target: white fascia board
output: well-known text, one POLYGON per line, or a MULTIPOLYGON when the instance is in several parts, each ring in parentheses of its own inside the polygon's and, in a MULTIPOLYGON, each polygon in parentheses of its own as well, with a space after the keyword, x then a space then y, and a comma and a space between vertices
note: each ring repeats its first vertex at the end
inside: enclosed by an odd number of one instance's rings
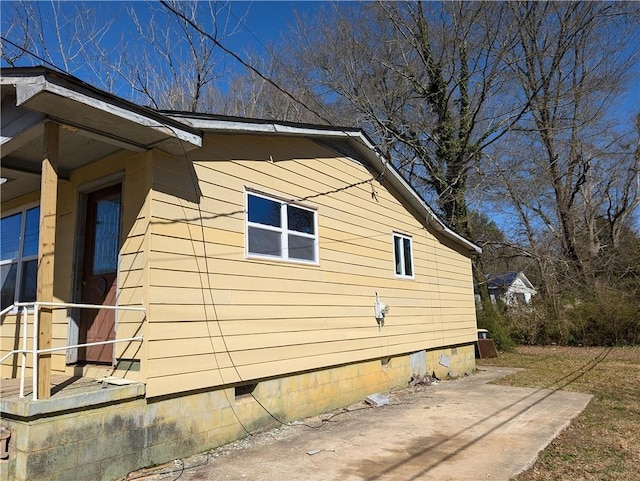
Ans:
POLYGON ((276 122, 253 122, 249 119, 245 120, 217 119, 209 119, 194 117, 190 117, 174 116, 169 114, 168 117, 179 121, 183 119, 187 120, 192 127, 214 133, 264 133, 288 135, 292 135, 306 137, 343 137, 351 135, 348 130, 318 128, 302 126, 296 126, 283 124, 276 122))
POLYGON ((129 109, 124 108, 116 104, 92 97, 70 88, 48 81, 44 76, 21 78, 11 77, 2 80, 4 84, 11 80, 16 89, 17 106, 23 105, 28 108, 30 103, 42 94, 52 94, 87 106, 106 113, 157 131, 170 138, 175 138, 196 148, 202 146, 202 140, 201 136, 180 128, 174 125, 165 124, 155 119, 129 109))
MULTIPOLYGON (((216 132, 243 133, 241 132, 256 133, 274 133, 276 132, 274 124, 268 123, 250 123, 239 121, 226 120, 204 119, 193 117, 186 117, 186 120, 195 128, 200 129, 205 131, 216 132)), ((181 116, 174 116, 169 114, 168 117, 179 121, 185 118, 181 116)))
POLYGON ((383 156, 377 152, 376 148, 362 132, 357 133, 347 134, 350 138, 356 138, 364 144, 373 155, 369 155, 370 158, 375 158, 376 162, 386 178, 388 178, 387 173, 391 176, 391 183, 401 192, 409 196, 408 200, 415 206, 424 213, 427 222, 439 231, 444 233, 448 237, 481 255, 482 249, 478 246, 460 235, 447 226, 435 213, 415 190, 383 156))
POLYGON ((518 280, 522 283, 525 288, 529 289, 535 293, 535 289, 524 273, 521 270, 518 274, 517 280, 518 280))
POLYGON ((276 125, 275 127, 277 132, 285 134, 292 134, 310 137, 339 137, 350 136, 351 133, 356 133, 347 130, 331 129, 318 129, 302 127, 298 127, 285 125, 276 125))

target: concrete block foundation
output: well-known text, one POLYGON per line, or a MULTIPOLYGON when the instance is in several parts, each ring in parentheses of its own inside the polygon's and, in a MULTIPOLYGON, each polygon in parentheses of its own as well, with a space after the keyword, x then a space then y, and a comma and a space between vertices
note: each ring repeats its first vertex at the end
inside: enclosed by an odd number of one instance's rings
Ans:
MULTIPOLYGON (((10 431, 8 460, 0 461, 0 481, 31 481, 96 480, 111 481, 139 468, 202 452, 276 425, 277 421, 288 422, 317 414, 362 400, 368 395, 407 386, 412 374, 410 354, 339 366, 272 379, 257 380, 254 387, 240 389, 230 386, 160 398, 146 398, 143 384, 124 386, 95 387, 94 391, 64 396, 64 391, 48 400, 3 399, 0 403, 2 414, 1 425, 10 431)), ((430 350, 417 358, 426 360, 426 372, 444 378, 451 369, 461 373, 475 370, 474 344, 430 350), (443 354, 449 357, 450 365, 446 367, 439 364, 443 354)))

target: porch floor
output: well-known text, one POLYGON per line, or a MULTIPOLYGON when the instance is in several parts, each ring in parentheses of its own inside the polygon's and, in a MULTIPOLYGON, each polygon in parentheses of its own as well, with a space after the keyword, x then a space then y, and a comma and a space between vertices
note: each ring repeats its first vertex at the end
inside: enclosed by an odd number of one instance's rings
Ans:
MULTIPOLYGON (((92 378, 76 376, 56 375, 51 375, 51 397, 59 397, 67 395, 73 395, 100 389, 102 385, 92 378)), ((14 379, 0 379, 0 398, 5 399, 14 398, 19 399, 19 392, 20 380, 16 378, 14 379)), ((32 387, 32 378, 25 378, 25 398, 30 400, 33 392, 32 387)))
POLYGON ((146 389, 144 383, 129 381, 124 381, 118 378, 109 378, 105 381, 88 377, 61 375, 51 375, 51 398, 33 401, 32 396, 32 378, 25 378, 25 398, 19 398, 19 379, 0 379, 0 416, 9 415, 25 418, 47 415, 60 412, 80 409, 89 406, 117 402, 144 397, 146 389))

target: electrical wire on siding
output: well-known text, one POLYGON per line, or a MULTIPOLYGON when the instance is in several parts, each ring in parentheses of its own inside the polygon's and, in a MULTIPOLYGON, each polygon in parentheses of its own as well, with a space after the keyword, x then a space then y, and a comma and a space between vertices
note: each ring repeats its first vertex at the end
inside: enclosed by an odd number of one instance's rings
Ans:
MULTIPOLYGON (((240 382, 244 381, 229 349, 227 343, 217 311, 210 278, 209 257, 207 251, 207 244, 205 235, 204 218, 200 203, 197 202, 198 218, 193 220, 199 221, 200 234, 202 239, 205 267, 206 285, 203 285, 201 271, 199 276, 205 312, 207 332, 213 358, 222 379, 222 385, 226 384, 213 342, 213 338, 209 323, 207 312, 209 305, 213 310, 213 317, 218 327, 225 351, 240 382), (209 297, 209 302, 204 298, 209 297)), ((373 177, 324 192, 320 192, 291 200, 291 202, 302 202, 312 199, 341 192, 366 184, 371 184, 372 192, 372 197, 376 195, 372 182, 380 180, 380 176, 373 177)), ((254 401, 263 409, 265 413, 281 425, 287 424, 276 416, 251 392, 250 394, 254 401)), ((252 434, 242 421, 234 408, 234 404, 227 394, 227 390, 223 390, 229 406, 237 420, 247 434, 252 434)), ((194 237, 191 233, 191 223, 187 222, 187 226, 194 258, 197 254, 194 237)), ((195 177, 195 172, 190 170, 190 176, 195 192, 199 189, 198 181, 195 177)), ((191 162, 181 140, 178 139, 182 148, 184 162, 191 162)), ((323 420, 319 425, 311 425, 303 423, 296 423, 311 428, 320 428, 329 420, 323 420)), ((177 199, 186 219, 186 209, 181 198, 177 199)), ((174 127, 164 123, 166 128, 175 133, 174 127)), ((389 343, 388 334, 386 343, 389 343)), ((387 375, 389 385, 390 381, 387 375)))

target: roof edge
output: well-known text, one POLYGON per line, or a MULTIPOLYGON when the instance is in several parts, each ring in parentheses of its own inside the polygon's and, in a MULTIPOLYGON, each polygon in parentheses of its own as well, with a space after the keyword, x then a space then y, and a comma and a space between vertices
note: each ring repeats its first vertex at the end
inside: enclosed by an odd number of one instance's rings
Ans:
MULTIPOLYGON (((32 97, 39 91, 46 91, 48 83, 94 100, 105 101, 113 106, 157 122, 158 125, 148 124, 147 128, 156 128, 160 127, 181 142, 186 142, 194 148, 201 147, 202 131, 229 133, 244 133, 298 136, 327 139, 347 139, 362 157, 359 161, 365 161, 378 175, 380 180, 386 179, 417 211, 425 216, 425 223, 471 252, 482 253, 481 248, 446 225, 417 192, 379 151, 369 137, 360 129, 237 117, 221 116, 172 111, 159 111, 139 105, 97 88, 71 75, 53 70, 46 67, 22 67, 0 68, 0 85, 17 84, 16 79, 23 79, 23 84, 30 85, 28 96, 32 97), (34 78, 42 78, 42 86, 35 86, 34 78), (200 145, 196 139, 200 138, 200 145)), ((63 91, 50 91, 57 95, 64 95, 63 91)))
POLYGON ((379 151, 371 139, 359 128, 347 128, 257 119, 200 114, 193 115, 182 112, 166 112, 167 116, 185 119, 194 126, 206 132, 229 133, 275 134, 322 138, 346 139, 350 141, 364 157, 367 162, 377 173, 387 179, 400 193, 404 193, 410 204, 425 216, 426 222, 439 232, 470 251, 480 254, 482 250, 479 246, 456 232, 444 223, 434 211, 386 158, 379 151))
POLYGON ((123 112, 129 112, 133 116, 132 120, 145 127, 161 131, 168 137, 172 137, 195 148, 201 146, 202 131, 189 124, 163 114, 151 108, 142 106, 95 87, 71 75, 41 66, 35 67, 6 67, 0 68, 0 85, 13 85, 17 91, 22 90, 18 103, 27 102, 41 93, 52 94, 79 102, 107 112, 102 103, 112 106, 116 110, 109 113, 118 115, 118 111, 123 112))
POLYGON ((407 181, 397 170, 377 149, 374 144, 364 132, 360 130, 357 137, 363 142, 382 164, 385 170, 382 171, 383 176, 387 171, 392 175, 395 181, 402 187, 401 191, 403 190, 409 194, 414 202, 417 202, 420 208, 424 213, 429 224, 437 230, 443 233, 448 237, 472 251, 481 254, 483 250, 477 245, 456 232, 445 223, 433 210, 407 181))

